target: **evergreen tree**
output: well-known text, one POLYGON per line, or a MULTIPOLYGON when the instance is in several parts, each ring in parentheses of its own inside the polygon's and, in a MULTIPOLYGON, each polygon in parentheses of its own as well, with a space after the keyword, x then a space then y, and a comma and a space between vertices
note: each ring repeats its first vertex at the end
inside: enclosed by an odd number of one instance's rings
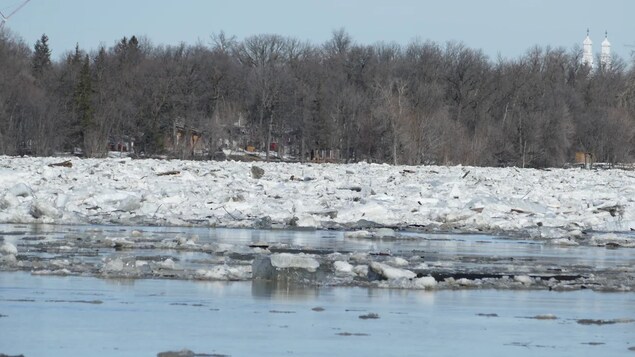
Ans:
POLYGON ((80 64, 81 64, 82 60, 82 53, 83 51, 79 48, 79 44, 77 42, 75 48, 73 55, 69 55, 69 58, 67 60, 70 65, 73 66, 80 64))
POLYGON ((48 45, 48 38, 44 33, 40 39, 36 41, 34 48, 33 63, 33 72, 37 77, 41 77, 47 69, 51 68, 51 52, 48 45))
POLYGON ((97 54, 94 58, 95 77, 97 82, 101 81, 104 77, 106 72, 106 66, 107 56, 105 48, 101 45, 97 54))

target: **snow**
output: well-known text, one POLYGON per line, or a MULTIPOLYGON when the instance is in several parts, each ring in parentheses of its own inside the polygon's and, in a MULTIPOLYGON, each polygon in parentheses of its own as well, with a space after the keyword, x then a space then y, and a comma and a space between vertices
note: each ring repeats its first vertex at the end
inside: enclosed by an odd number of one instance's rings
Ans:
MULTIPOLYGON (((91 159, 70 158, 73 167, 48 167, 51 163, 61 162, 60 158, 21 158, 0 156, 0 223, 109 224, 284 228, 290 227, 355 229, 347 238, 396 237, 395 231, 386 229, 373 233, 362 230, 371 227, 400 227, 412 225, 433 230, 490 231, 533 231, 537 238, 556 239, 579 236, 585 230, 628 232, 635 230, 635 173, 622 170, 536 169, 425 166, 413 167, 361 163, 345 164, 256 163, 266 173, 261 179, 254 179, 251 174, 252 163, 227 161, 133 160, 129 158, 91 159), (175 175, 158 175, 169 171, 180 171, 175 175)), ((563 239, 557 244, 568 244, 563 239)))

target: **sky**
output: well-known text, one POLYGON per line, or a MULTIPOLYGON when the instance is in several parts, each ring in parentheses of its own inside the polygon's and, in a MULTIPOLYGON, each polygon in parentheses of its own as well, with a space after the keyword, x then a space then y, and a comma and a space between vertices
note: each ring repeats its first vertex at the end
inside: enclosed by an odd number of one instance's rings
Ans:
MULTIPOLYGON (((32 46, 43 33, 47 34, 54 59, 59 59, 67 51, 73 50, 77 42, 82 49, 91 50, 103 45, 109 47, 124 36, 144 36, 156 45, 211 43, 210 36, 221 31, 240 39, 258 34, 271 33, 294 37, 317 45, 327 41, 335 30, 343 27, 357 43, 395 42, 404 45, 415 39, 439 42, 460 41, 472 48, 482 49, 490 59, 519 57, 534 45, 570 48, 581 44, 589 27, 595 52, 599 53, 604 32, 608 31, 613 53, 627 60, 635 49, 635 1, 629 0, 398 0, 135 0, 32 0, 9 20, 6 26, 32 46)), ((10 13, 22 0, 0 0, 0 12, 10 13)))

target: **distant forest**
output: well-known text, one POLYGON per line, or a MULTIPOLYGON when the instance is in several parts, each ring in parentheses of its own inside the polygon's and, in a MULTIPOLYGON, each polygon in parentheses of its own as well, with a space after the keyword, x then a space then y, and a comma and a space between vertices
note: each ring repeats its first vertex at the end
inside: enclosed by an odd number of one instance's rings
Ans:
POLYGON ((396 164, 456 164, 489 166, 558 167, 574 160, 575 152, 590 152, 598 162, 632 162, 635 156, 635 59, 614 58, 610 67, 591 68, 581 63, 582 48, 565 49, 533 47, 516 59, 489 58, 480 50, 455 42, 414 41, 404 46, 392 43, 358 44, 343 29, 334 31, 330 39, 321 45, 264 33, 240 40, 222 33, 211 36, 208 43, 173 46, 153 45, 149 40, 133 36, 89 52, 79 47, 57 60, 52 59, 46 34, 32 46, 7 30, 0 33, 0 155, 41 155, 78 151, 89 157, 102 157, 115 140, 133 141, 136 153, 189 158, 195 153, 166 146, 176 127, 196 132, 207 148, 203 158, 210 158, 222 148, 251 146, 260 151, 283 148, 299 160, 306 160, 312 150, 337 150, 341 162, 369 161, 396 164))

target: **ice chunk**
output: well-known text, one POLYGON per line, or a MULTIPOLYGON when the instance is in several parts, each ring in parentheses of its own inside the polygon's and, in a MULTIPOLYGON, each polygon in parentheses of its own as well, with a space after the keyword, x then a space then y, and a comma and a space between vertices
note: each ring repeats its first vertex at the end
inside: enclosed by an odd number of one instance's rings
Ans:
POLYGON ((358 231, 345 232, 344 235, 347 238, 368 238, 372 236, 372 235, 369 231, 365 230, 356 230, 358 231))
POLYGON ((476 284, 475 280, 473 280, 465 278, 461 278, 456 281, 456 285, 457 284, 461 286, 472 286, 476 285, 476 284))
POLYGON ((65 209, 66 205, 67 205, 69 200, 69 196, 65 194, 59 193, 61 194, 58 194, 55 200, 55 207, 58 209, 65 209))
POLYGON ((362 217, 367 220, 377 222, 383 224, 391 222, 396 218, 395 213, 384 205, 380 204, 377 202, 369 202, 362 206, 358 210, 358 214, 360 214, 360 218, 362 217))
POLYGON ((35 219, 40 218, 45 216, 52 218, 60 218, 62 215, 59 210, 49 203, 45 201, 41 200, 36 200, 31 204, 30 213, 35 219))
POLYGON ((554 239, 550 241, 551 244, 565 246, 577 246, 580 244, 575 241, 571 239, 567 238, 557 238, 559 239, 554 239))
MULTIPOLYGON (((180 246, 184 246, 185 245, 190 246, 194 246, 196 245, 198 240, 198 236, 195 235, 191 237, 187 237, 182 235, 178 235, 176 239, 176 243, 180 246)), ((229 250, 232 245, 226 244, 223 246, 227 246, 224 250, 229 250)))
POLYGON ((350 263, 343 261, 337 261, 335 262, 334 263, 334 267, 337 272, 348 273, 353 273, 353 267, 350 263))
POLYGON ((370 257, 368 253, 360 252, 356 252, 352 254, 351 253, 350 259, 354 261, 359 263, 363 263, 368 261, 370 257))
POLYGON ((140 269, 138 268, 142 268, 148 265, 148 262, 146 261, 140 260, 136 260, 135 263, 135 268, 140 269))
POLYGON ((33 195, 33 190, 27 185, 23 183, 19 183, 9 188, 8 192, 17 197, 29 197, 33 195))
POLYGON ((405 259, 400 257, 393 257, 395 258, 391 258, 388 262, 389 264, 400 267, 406 266, 410 263, 405 259))
POLYGON ((167 258, 167 259, 163 261, 158 263, 158 266, 165 269, 169 269, 173 270, 176 269, 176 264, 173 259, 169 258, 167 258))
POLYGON ((124 267, 124 262, 120 259, 118 258, 107 261, 104 265, 102 269, 102 271, 107 272, 119 272, 123 271, 124 267))
POLYGON ((251 278, 251 266, 242 266, 232 267, 224 265, 218 265, 220 266, 215 266, 208 270, 204 269, 200 269, 196 271, 196 277, 200 279, 219 280, 227 281, 236 280, 247 280, 251 278))
POLYGON ((380 238, 394 238, 396 235, 395 231, 393 229, 387 228, 381 228, 376 231, 376 236, 380 238))
POLYGON ((272 254, 270 258, 272 266, 276 268, 298 268, 305 269, 311 272, 315 272, 320 265, 318 261, 314 258, 303 254, 277 253, 279 254, 272 254))
POLYGON ((9 266, 12 265, 16 264, 17 262, 16 256, 12 254, 8 254, 10 255, 0 255, 0 264, 9 265, 9 266))
POLYGON ((357 276, 364 277, 368 276, 369 266, 367 265, 358 265, 353 268, 353 271, 357 276))
POLYGON ((20 202, 17 197, 9 193, 6 193, 0 200, 0 209, 4 210, 9 208, 19 206, 20 202))
POLYGON ((530 277, 526 275, 516 275, 514 278, 514 280, 521 283, 525 285, 530 285, 533 281, 534 280, 530 277))
POLYGON ((626 247, 635 247, 635 239, 625 235, 618 235, 614 233, 604 233, 602 234, 594 234, 590 240, 590 244, 592 245, 609 247, 613 246, 615 247, 619 246, 626 247))
POLYGON ((3 255, 16 255, 18 252, 17 248, 12 244, 8 242, 4 242, 1 246, 0 244, 0 254, 3 255))
POLYGON ((387 279, 396 279, 405 278, 410 279, 416 277, 415 273, 409 270, 392 267, 386 264, 381 263, 377 262, 372 262, 370 265, 370 269, 374 272, 382 276, 387 279))
POLYGON ((420 263, 413 268, 416 270, 422 270, 429 269, 429 268, 428 264, 424 263, 420 263))
POLYGON ((138 197, 134 195, 130 195, 120 200, 122 201, 119 201, 118 209, 124 211, 128 212, 136 210, 140 208, 141 206, 141 199, 138 197))
POLYGON ((297 227, 313 228, 317 228, 320 224, 318 220, 317 220, 313 217, 309 215, 301 215, 296 222, 297 227))
POLYGON ((433 288, 437 286, 437 282, 434 278, 430 276, 425 276, 427 277, 424 277, 413 279, 413 287, 416 288, 422 289, 433 288))
POLYGON ((122 237, 106 237, 103 241, 110 243, 111 246, 117 249, 129 249, 133 247, 134 246, 134 242, 122 237))

